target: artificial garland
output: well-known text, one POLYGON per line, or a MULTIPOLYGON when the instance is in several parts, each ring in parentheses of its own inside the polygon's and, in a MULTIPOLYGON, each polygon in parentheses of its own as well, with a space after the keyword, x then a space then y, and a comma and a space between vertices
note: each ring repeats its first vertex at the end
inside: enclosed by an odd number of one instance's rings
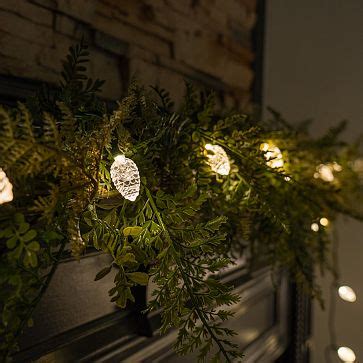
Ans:
POLYGON ((63 65, 62 80, 57 87, 44 89, 26 104, 12 109, 0 108, 0 193, 1 287, 1 354, 4 359, 17 349, 17 339, 27 324, 32 325, 32 313, 48 286, 60 261, 70 253, 78 259, 87 248, 94 248, 110 255, 110 263, 97 274, 96 281, 113 271, 115 285, 108 294, 121 309, 134 300, 131 287, 154 281, 155 287, 148 311, 162 309, 161 334, 175 327, 180 331, 174 347, 179 354, 186 354, 197 349, 199 361, 231 361, 243 356, 230 338, 235 334, 221 323, 234 314, 227 308, 240 299, 232 291, 232 287, 218 280, 218 272, 229 266, 248 248, 252 256, 251 261, 262 260, 276 269, 287 268, 299 285, 320 299, 320 291, 314 280, 314 266, 332 269, 329 259, 329 223, 340 213, 362 219, 359 202, 362 198, 360 175, 353 162, 358 156, 358 145, 347 146, 337 138, 345 125, 331 129, 325 136, 314 140, 308 134, 306 121, 294 129, 275 111, 270 122, 260 122, 249 116, 231 112, 217 112, 212 92, 198 92, 188 83, 183 105, 175 112, 168 93, 157 88, 148 91, 132 82, 128 94, 111 114, 97 95, 103 82, 93 81, 85 76, 88 53, 84 44, 73 47, 63 65), (13 197, 9 183, 13 186, 13 197))

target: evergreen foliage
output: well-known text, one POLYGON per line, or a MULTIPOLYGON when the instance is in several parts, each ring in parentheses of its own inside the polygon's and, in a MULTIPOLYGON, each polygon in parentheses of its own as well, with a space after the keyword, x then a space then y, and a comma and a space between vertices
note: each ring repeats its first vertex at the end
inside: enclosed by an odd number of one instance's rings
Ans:
POLYGON ((242 114, 216 112, 213 93, 199 92, 187 83, 184 105, 176 112, 168 92, 157 88, 147 91, 133 82, 128 94, 110 116, 97 95, 103 81, 88 79, 85 74, 88 57, 86 46, 82 43, 72 48, 65 62, 59 87, 53 90, 43 90, 25 106, 21 104, 15 109, 0 108, 0 165, 14 185, 14 201, 0 206, 0 239, 1 353, 4 360, 17 348, 16 339, 30 321, 35 307, 46 290, 59 263, 69 250, 78 259, 87 246, 110 254, 110 264, 104 267, 94 279, 99 280, 113 271, 115 285, 109 292, 110 298, 121 308, 133 301, 132 286, 155 284, 148 311, 161 309, 162 318, 161 333, 166 333, 171 327, 179 330, 175 348, 178 353, 187 354, 197 349, 199 361, 234 361, 243 357, 233 340, 234 332, 224 327, 222 323, 234 314, 229 307, 239 301, 232 287, 221 282, 219 274, 247 249, 253 255, 249 265, 262 261, 277 269, 286 268, 301 286, 321 300, 319 285, 315 284, 314 267, 333 270, 329 258, 330 230, 321 227, 317 233, 311 230, 310 225, 325 216, 332 222, 340 212, 362 220, 363 214, 359 208, 362 197, 361 176, 355 169, 353 161, 358 158, 358 145, 349 146, 338 140, 344 124, 329 131, 323 138, 313 140, 308 134, 306 121, 295 129, 273 109, 271 122, 261 122, 242 114), (120 153, 133 160, 138 166, 142 181, 140 194, 135 202, 126 201, 113 187, 109 171, 115 155, 120 153), (228 176, 217 175, 207 165, 206 143, 221 145, 230 158, 231 170, 228 176), (259 145, 270 140, 281 148, 284 161, 283 167, 273 168, 267 164, 259 145), (341 171, 334 173, 334 181, 328 182, 314 176, 319 164, 341 165, 341 171))

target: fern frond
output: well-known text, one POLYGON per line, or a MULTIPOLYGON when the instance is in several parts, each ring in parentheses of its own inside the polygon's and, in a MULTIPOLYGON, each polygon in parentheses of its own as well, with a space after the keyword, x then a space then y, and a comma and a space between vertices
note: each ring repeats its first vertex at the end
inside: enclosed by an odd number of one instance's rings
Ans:
MULTIPOLYGON (((208 342, 208 348, 199 350, 199 361, 205 361, 208 353, 214 346, 217 350, 212 356, 221 355, 226 362, 232 362, 232 358, 243 356, 238 351, 237 346, 229 342, 226 338, 236 333, 221 326, 218 317, 222 306, 228 306, 236 303, 240 299, 230 291, 233 289, 212 278, 208 278, 208 274, 215 271, 215 263, 219 260, 217 255, 218 245, 224 240, 225 234, 217 232, 225 221, 223 217, 207 222, 203 228, 199 225, 199 232, 192 245, 184 245, 185 239, 180 237, 181 230, 186 230, 185 223, 191 223, 192 215, 179 220, 172 220, 168 222, 164 220, 168 210, 174 208, 175 202, 168 196, 159 192, 155 201, 149 190, 145 187, 147 196, 154 214, 156 222, 163 232, 164 239, 162 257, 160 264, 154 271, 154 281, 158 284, 159 291, 154 292, 155 298, 151 303, 151 308, 163 306, 162 317, 163 321, 161 331, 164 332, 174 326, 180 329, 175 347, 178 353, 185 354, 199 348, 202 342, 201 335, 204 342, 208 342), (157 202, 161 197, 161 203, 157 202), (187 307, 189 302, 191 307, 187 307)), ((195 187, 189 191, 190 196, 195 194, 195 187)), ((223 266, 231 262, 227 259, 223 259, 223 266)), ((200 207, 200 200, 196 203, 200 207)))
POLYGON ((30 210, 37 213, 41 215, 40 220, 44 219, 47 223, 51 223, 52 220, 56 211, 59 195, 59 187, 55 185, 51 185, 48 195, 44 196, 40 196, 34 201, 34 205, 30 209, 30 210))
POLYGON ((61 147, 61 140, 59 132, 56 121, 52 115, 48 113, 44 113, 43 120, 43 139, 46 144, 53 144, 56 149, 60 149, 61 147))
POLYGON ((13 121, 9 113, 4 107, 0 106, 0 161, 2 157, 7 150, 10 149, 13 144, 14 137, 13 122, 13 121))
POLYGON ((32 143, 35 143, 36 135, 35 137, 34 127, 31 115, 29 111, 23 103, 18 103, 18 108, 20 111, 18 115, 19 119, 17 123, 18 136, 20 139, 27 140, 32 143))
POLYGON ((60 109, 62 116, 59 129, 60 129, 59 133, 60 131, 61 138, 68 142, 73 139, 75 135, 74 135, 77 129, 77 123, 76 119, 70 109, 62 102, 57 102, 57 107, 60 109))
POLYGON ((156 108, 157 107, 161 115, 168 114, 170 113, 175 103, 171 100, 170 93, 168 92, 164 89, 157 86, 151 86, 151 87, 155 92, 158 96, 161 102, 161 106, 157 104, 156 108))
POLYGON ((87 79, 83 73, 87 69, 81 64, 89 62, 88 55, 89 57, 89 52, 87 51, 88 47, 82 39, 77 45, 69 47, 69 53, 64 61, 62 62, 63 66, 63 70, 61 73, 63 80, 61 83, 61 87, 64 88, 73 82, 78 82, 87 79))

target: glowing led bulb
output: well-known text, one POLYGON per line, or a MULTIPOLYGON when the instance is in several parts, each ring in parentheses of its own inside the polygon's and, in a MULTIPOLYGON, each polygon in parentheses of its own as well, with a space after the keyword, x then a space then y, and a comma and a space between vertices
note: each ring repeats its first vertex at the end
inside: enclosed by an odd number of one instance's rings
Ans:
POLYGON ((270 145, 267 143, 262 143, 260 146, 260 150, 264 152, 265 152, 269 149, 270 145))
POLYGON ((327 182, 333 182, 335 178, 333 171, 338 172, 342 171, 342 166, 335 162, 331 163, 325 164, 321 164, 316 167, 316 171, 314 174, 314 178, 318 179, 319 178, 327 182))
POLYGON ((260 146, 260 150, 264 152, 264 156, 267 161, 266 164, 272 168, 281 168, 284 164, 281 151, 278 147, 273 144, 269 143, 262 143, 260 146))
POLYGON ((331 167, 327 165, 322 164, 317 167, 317 169, 318 177, 327 182, 331 182, 334 181, 334 177, 333 172, 331 167))
POLYGON ((134 202, 139 194, 140 186, 140 179, 139 172, 137 166, 131 159, 127 158, 123 155, 117 155, 113 163, 110 170, 111 178, 116 188, 124 198, 134 202))
POLYGON ((342 166, 335 162, 333 162, 332 166, 334 170, 338 172, 342 171, 343 167, 342 169, 342 166))
POLYGON ((348 347, 339 347, 337 351, 339 358, 344 362, 349 363, 347 362, 351 363, 356 361, 356 357, 354 351, 348 347))
POLYGON ((324 218, 321 218, 319 222, 320 222, 321 225, 325 227, 329 225, 329 220, 327 218, 323 217, 324 218))
POLYGON ((340 298, 348 302, 355 302, 356 300, 356 295, 354 291, 351 287, 347 286, 340 286, 338 290, 338 295, 339 293, 340 298))
POLYGON ((315 232, 318 232, 319 230, 319 225, 316 223, 312 223, 311 226, 311 230, 315 232))
POLYGON ((228 175, 230 171, 230 165, 228 157, 225 151, 222 147, 218 145, 206 144, 205 149, 211 153, 207 153, 208 163, 212 170, 217 173, 223 175, 228 175))
POLYGON ((3 203, 9 202, 13 200, 13 194, 12 189, 13 187, 11 183, 7 177, 5 172, 0 168, 0 204, 5 204, 3 203))

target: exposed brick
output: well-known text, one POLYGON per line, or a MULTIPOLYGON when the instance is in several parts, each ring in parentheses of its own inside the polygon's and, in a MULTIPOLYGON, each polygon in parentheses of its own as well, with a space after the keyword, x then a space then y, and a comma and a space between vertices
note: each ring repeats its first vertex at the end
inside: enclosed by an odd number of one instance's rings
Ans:
POLYGON ((49 10, 45 9, 26 1, 18 1, 0 0, 0 9, 5 10, 8 12, 30 20, 36 24, 41 24, 46 26, 51 27, 53 22, 53 13, 49 10))
POLYGON ((4 31, 19 37, 25 39, 29 40, 28 47, 33 43, 37 44, 41 44, 51 46, 53 43, 53 34, 52 29, 42 25, 36 24, 28 19, 22 17, 16 14, 8 12, 9 11, 0 10, 0 30, 4 31))
POLYGON ((56 9, 57 7, 57 0, 30 0, 30 2, 38 5, 45 8, 52 9, 56 9))
POLYGON ((102 79, 106 81, 103 87, 102 96, 109 99, 115 100, 119 100, 122 94, 122 90, 127 86, 122 84, 121 72, 120 68, 121 64, 117 57, 112 57, 108 54, 91 48, 90 51, 92 53, 92 57, 89 68, 90 69, 89 76, 94 79, 98 78, 102 79))
MULTIPOLYGON (((251 26, 253 26, 255 17, 255 11, 252 2, 236 0, 228 0, 224 1, 215 1, 215 6, 212 7, 214 12, 224 13, 226 17, 230 19, 234 19, 244 25, 247 29, 251 29, 251 26)), ((203 0, 204 2, 208 2, 208 0, 203 0)))
MULTIPOLYGON (((192 6, 193 2, 191 1, 186 0, 182 1, 166 0, 164 1, 165 5, 169 8, 183 15, 189 15, 191 11, 193 11, 194 10, 196 6, 192 6)), ((215 1, 216 0, 210 0, 211 6, 213 6, 215 1)))
POLYGON ((219 34, 218 38, 218 42, 220 45, 226 51, 237 61, 244 63, 248 66, 254 59, 254 55, 250 48, 250 46, 248 47, 244 46, 246 47, 241 46, 241 43, 233 37, 229 35, 221 34, 219 34))
MULTIPOLYGON (((0 63, 0 73, 35 79, 43 81, 54 82, 59 81, 59 74, 62 66, 61 61, 67 53, 69 45, 73 44, 72 39, 59 35, 55 35, 55 46, 51 47, 45 47, 35 44, 27 48, 28 42, 24 39, 16 37, 0 31, 0 56, 2 60, 0 63), (24 57, 24 49, 27 49, 27 57, 24 57)), ((122 90, 126 86, 122 84, 119 57, 112 57, 108 54, 91 48, 92 56, 89 66, 89 74, 93 79, 98 78, 106 80, 102 95, 107 98, 116 100, 121 97, 122 90)))
POLYGON ((76 27, 77 22, 68 16, 58 13, 55 16, 55 20, 54 29, 58 32, 62 33, 63 34, 69 35, 73 37, 75 35, 76 27))
POLYGON ((55 31, 60 33, 71 37, 78 40, 82 38, 89 44, 91 44, 93 39, 92 32, 90 28, 86 23, 77 21, 67 15, 62 14, 58 13, 55 16, 55 22, 54 27, 55 31))
POLYGON ((116 38, 106 34, 102 32, 96 31, 94 41, 95 41, 95 45, 108 51, 119 55, 126 55, 129 47, 127 43, 116 38))
MULTIPOLYGON (((158 58, 159 59, 162 57, 159 55, 157 55, 150 50, 147 50, 138 46, 134 44, 130 44, 128 50, 128 57, 131 59, 140 59, 148 62, 149 63, 156 63, 158 58)), ((166 57, 164 58, 168 59, 170 58, 166 57)))
POLYGON ((153 64, 144 61, 140 59, 134 59, 130 61, 130 74, 138 81, 146 86, 158 86, 165 89, 170 92, 173 99, 178 103, 180 102, 185 92, 185 86, 184 77, 179 74, 153 64))
POLYGON ((37 57, 45 47, 34 43, 29 48, 29 43, 27 39, 20 38, 11 34, 0 31, 0 55, 1 59, 0 66, 0 73, 39 80, 54 82, 59 77, 59 73, 52 70, 39 64, 37 57), (26 56, 24 56, 24 49, 26 49, 26 56))
POLYGON ((167 41, 149 34, 134 27, 129 26, 121 21, 112 21, 112 18, 102 17, 104 16, 99 16, 95 21, 94 25, 100 30, 107 34, 111 35, 116 38, 125 41, 129 43, 138 45, 142 48, 151 50, 155 53, 167 56, 170 56, 171 50, 171 44, 167 41))
POLYGON ((98 6, 98 13, 103 16, 114 19, 114 21, 121 21, 151 34, 158 36, 167 40, 171 40, 176 28, 174 20, 169 8, 164 5, 163 1, 157 0, 131 1, 99 0, 102 6, 98 6))
MULTIPOLYGON (((113 57, 109 54, 92 47, 90 47, 91 58, 88 64, 88 75, 94 79, 98 78, 106 80, 106 82, 103 88, 103 96, 110 99, 116 100, 120 98, 122 93, 122 89, 126 86, 122 84, 120 65, 120 61, 117 56, 113 57)), ((61 60, 64 59, 68 51, 69 46, 74 44, 73 40, 61 34, 57 34, 55 37, 55 46, 41 49, 36 55, 36 61, 41 67, 57 74, 59 79, 59 74, 62 67, 61 60)))
POLYGON ((249 11, 254 12, 256 11, 257 3, 258 0, 241 0, 242 2, 246 7, 249 11))
POLYGON ((157 57, 156 64, 161 68, 167 69, 172 72, 175 72, 179 74, 185 79, 193 82, 201 86, 206 86, 212 88, 216 90, 223 91, 227 88, 225 84, 218 78, 214 76, 198 70, 184 63, 182 63, 174 59, 163 57, 157 57))
POLYGON ((84 22, 88 23, 92 23, 94 19, 97 6, 98 6, 98 0, 57 0, 57 9, 58 11, 71 16, 84 22))
POLYGON ((69 46, 75 42, 71 38, 55 33, 54 36, 55 41, 53 46, 49 47, 45 47, 41 49, 36 55, 36 60, 39 65, 45 69, 48 69, 58 74, 58 76, 62 68, 62 61, 65 57, 67 55, 69 46))
POLYGON ((117 99, 125 88, 125 79, 129 78, 127 72, 136 74, 141 81, 147 84, 155 84, 170 90, 173 96, 179 99, 184 92, 184 78, 213 88, 219 93, 222 104, 242 107, 250 102, 250 92, 253 76, 251 66, 254 56, 251 47, 251 31, 256 21, 256 0, 81 0, 32 0, 26 1, 0 0, 0 73, 5 73, 53 82, 58 78, 61 67, 61 61, 67 53, 68 47, 83 36, 90 45, 91 58, 90 73, 93 78, 103 78, 107 80, 104 90, 104 97, 117 99))
POLYGON ((234 20, 229 20, 227 24, 227 27, 228 31, 227 35, 234 43, 234 44, 238 50, 238 48, 245 49, 250 49, 251 45, 251 36, 250 31, 243 26, 241 26, 240 22, 238 22, 234 20))
POLYGON ((179 37, 176 41, 176 51, 175 56, 178 61, 183 62, 199 70, 219 78, 233 87, 240 87, 246 89, 250 87, 253 75, 251 69, 242 61, 238 62, 228 54, 220 49, 222 48, 218 44, 218 39, 208 34, 202 32, 198 33, 191 29, 179 33, 179 37))

